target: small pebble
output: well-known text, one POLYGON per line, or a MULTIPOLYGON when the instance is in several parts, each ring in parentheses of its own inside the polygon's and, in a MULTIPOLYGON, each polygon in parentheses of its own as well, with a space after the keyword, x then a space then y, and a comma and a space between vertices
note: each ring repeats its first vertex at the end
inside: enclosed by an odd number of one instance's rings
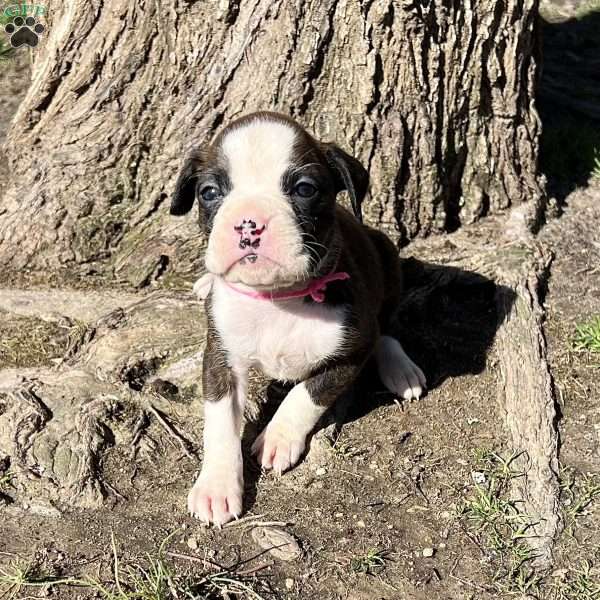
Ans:
POLYGON ((475 484, 484 484, 486 481, 486 474, 480 471, 472 471, 471 474, 472 479, 475 484))
POLYGON ((359 520, 358 522, 357 520, 356 526, 360 528, 365 528, 366 526, 363 520, 359 520))
POLYGON ((424 548, 422 551, 422 556, 426 558, 428 558, 433 557, 435 550, 434 552, 434 548, 428 547, 429 548, 424 548))
POLYGON ((322 476, 326 474, 327 472, 326 468, 322 467, 320 468, 318 468, 315 472, 317 476, 322 476))
POLYGON ((446 548, 446 544, 444 543, 440 543, 439 545, 439 549, 444 549, 446 548))
POLYGON ((300 558, 302 554, 302 550, 297 540, 293 534, 281 528, 272 526, 260 526, 252 529, 251 534, 254 541, 263 549, 267 551, 274 557, 279 560, 286 561, 292 561, 300 558))
POLYGON ((196 539, 197 538, 191 537, 187 539, 187 545, 190 549, 194 550, 198 549, 198 543, 196 539))
POLYGON ((285 581, 285 585, 288 590, 290 590, 293 588, 294 584, 294 579, 290 578, 286 578, 285 581))

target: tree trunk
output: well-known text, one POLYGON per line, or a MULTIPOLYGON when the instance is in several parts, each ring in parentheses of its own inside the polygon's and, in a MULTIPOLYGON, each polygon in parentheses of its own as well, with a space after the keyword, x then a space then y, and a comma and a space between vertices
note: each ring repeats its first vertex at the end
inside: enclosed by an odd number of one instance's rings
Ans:
POLYGON ((185 151, 242 113, 268 108, 291 114, 322 139, 335 140, 359 157, 372 173, 371 197, 364 207, 366 221, 385 230, 401 245, 418 236, 447 231, 530 199, 534 218, 544 206, 544 188, 537 174, 539 124, 533 101, 536 72, 535 56, 537 1, 363 0, 357 3, 344 0, 241 0, 111 1, 48 1, 47 36, 36 50, 32 84, 9 133, 11 179, 0 209, 0 261, 11 268, 105 268, 140 286, 157 277, 187 277, 200 271, 199 235, 191 219, 169 218, 166 200, 185 151))

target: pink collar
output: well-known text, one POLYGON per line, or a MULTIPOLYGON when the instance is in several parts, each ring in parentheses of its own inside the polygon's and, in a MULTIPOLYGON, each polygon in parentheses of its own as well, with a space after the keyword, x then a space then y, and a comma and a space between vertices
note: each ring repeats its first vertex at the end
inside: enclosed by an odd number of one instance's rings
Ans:
POLYGON ((252 298, 264 300, 285 300, 310 296, 315 302, 320 303, 324 302, 326 286, 330 282, 340 280, 347 280, 351 276, 346 272, 336 272, 313 280, 306 288, 291 292, 283 292, 279 293, 275 292, 245 291, 225 282, 229 288, 239 293, 252 298))

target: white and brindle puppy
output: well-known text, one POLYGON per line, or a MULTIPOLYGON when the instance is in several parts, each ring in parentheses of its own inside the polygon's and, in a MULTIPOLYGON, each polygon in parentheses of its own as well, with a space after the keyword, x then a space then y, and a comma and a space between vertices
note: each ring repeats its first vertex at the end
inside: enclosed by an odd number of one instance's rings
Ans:
POLYGON ((260 112, 244 116, 223 129, 210 144, 196 149, 185 161, 172 199, 171 215, 186 215, 198 198, 201 226, 208 236, 205 264, 211 280, 206 305, 209 326, 203 368, 204 414, 204 457, 201 472, 188 497, 188 508, 195 517, 220 525, 236 517, 242 512, 243 470, 240 436, 250 367, 260 368, 267 377, 295 384, 252 447, 263 467, 280 474, 294 466, 304 453, 307 439, 323 414, 355 379, 368 358, 374 353, 383 384, 392 392, 406 399, 420 397, 426 381, 421 371, 406 354, 398 341, 389 335, 400 293, 401 263, 395 246, 384 234, 361 224, 360 205, 367 192, 369 176, 360 163, 334 144, 318 142, 292 119, 276 113, 260 112), (344 189, 349 193, 355 216, 336 203, 336 195, 344 189))

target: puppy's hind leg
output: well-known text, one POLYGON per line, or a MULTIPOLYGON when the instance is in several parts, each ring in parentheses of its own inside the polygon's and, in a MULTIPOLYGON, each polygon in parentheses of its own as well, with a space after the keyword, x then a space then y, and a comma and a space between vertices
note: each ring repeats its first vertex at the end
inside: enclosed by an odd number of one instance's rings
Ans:
POLYGON ((389 336, 383 335, 378 340, 375 351, 375 356, 380 377, 386 388, 393 393, 406 400, 416 399, 420 398, 426 386, 426 379, 422 371, 410 358, 396 339, 389 336))

